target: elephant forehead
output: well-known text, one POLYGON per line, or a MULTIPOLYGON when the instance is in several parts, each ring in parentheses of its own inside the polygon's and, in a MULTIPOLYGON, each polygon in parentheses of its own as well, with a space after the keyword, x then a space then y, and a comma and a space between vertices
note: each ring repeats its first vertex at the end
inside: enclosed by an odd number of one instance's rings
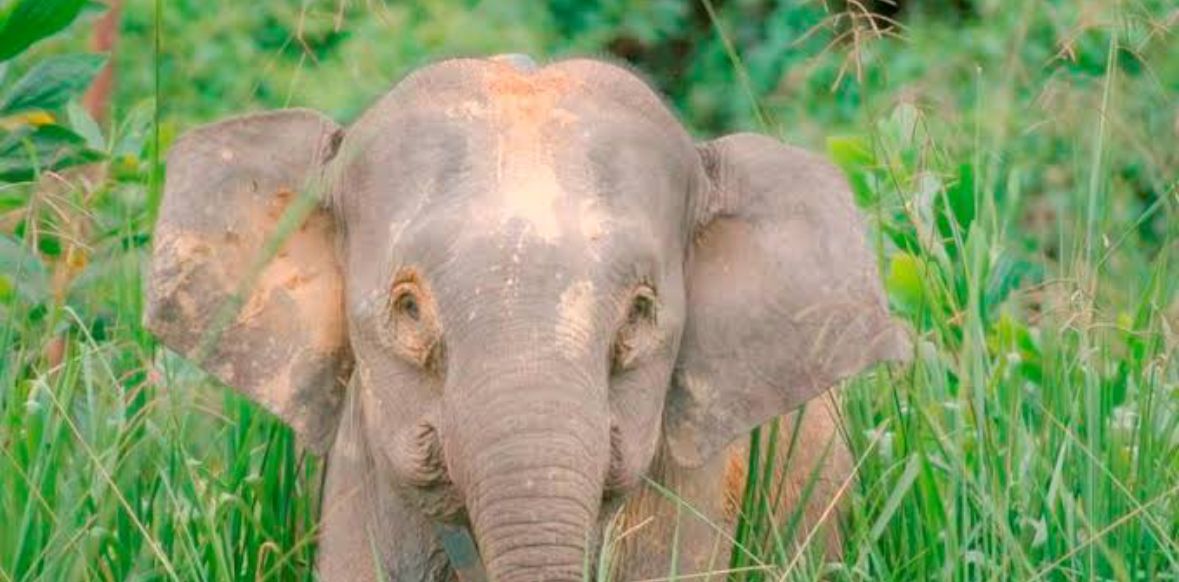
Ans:
POLYGON ((447 248, 509 247, 511 261, 532 262, 533 257, 555 247, 578 252, 579 261, 605 262, 618 237, 635 228, 675 231, 682 213, 681 180, 686 173, 677 166, 678 143, 636 110, 603 89, 575 67, 555 65, 531 72, 495 62, 462 62, 437 66, 414 77, 356 123, 340 159, 356 161, 341 165, 341 199, 357 221, 351 232, 365 232, 367 244, 379 244, 380 237, 391 236, 394 247, 430 247, 442 241, 447 248), (445 230, 446 241, 434 240, 437 229, 445 230))
POLYGON ((572 199, 584 189, 576 172, 565 171, 559 176, 560 156, 577 156, 575 135, 582 120, 566 104, 577 93, 578 81, 556 68, 530 72, 506 65, 494 65, 484 68, 476 94, 445 107, 445 115, 452 120, 485 127, 488 131, 486 144, 490 186, 471 208, 472 219, 500 230, 519 220, 532 236, 549 244, 574 233, 589 238, 599 237, 604 227, 604 216, 595 206, 591 198, 572 199))

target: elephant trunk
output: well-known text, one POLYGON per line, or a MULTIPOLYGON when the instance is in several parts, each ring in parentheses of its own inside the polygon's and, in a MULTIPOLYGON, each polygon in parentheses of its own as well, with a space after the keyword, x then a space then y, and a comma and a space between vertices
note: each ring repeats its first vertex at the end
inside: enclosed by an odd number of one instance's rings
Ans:
POLYGON ((460 449, 447 457, 455 462, 451 469, 464 496, 477 543, 489 578, 497 582, 520 580, 582 580, 586 556, 597 520, 609 451, 608 423, 604 404, 595 402, 593 395, 602 393, 588 386, 562 383, 558 389, 529 382, 498 378, 493 385, 481 388, 472 408, 456 414, 452 443, 460 449))

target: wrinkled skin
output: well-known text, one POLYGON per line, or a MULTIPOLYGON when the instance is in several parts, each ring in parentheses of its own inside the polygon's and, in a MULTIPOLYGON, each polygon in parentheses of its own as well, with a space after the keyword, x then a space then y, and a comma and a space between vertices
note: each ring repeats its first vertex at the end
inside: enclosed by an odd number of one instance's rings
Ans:
MULTIPOLYGON (((615 547, 612 571, 620 579, 667 574, 678 514, 681 573, 723 568, 744 472, 740 437, 759 424, 790 411, 872 363, 904 356, 904 340, 888 319, 872 257, 845 183, 829 163, 766 137, 742 134, 696 144, 643 81, 618 66, 578 59, 535 68, 524 59, 449 60, 421 70, 402 81, 346 131, 310 110, 288 110, 230 120, 193 131, 174 146, 154 248, 147 321, 164 342, 283 418, 310 448, 328 455, 318 569, 327 580, 452 578, 454 573, 437 535, 439 523, 469 529, 491 580, 579 580, 601 546, 606 523, 634 531, 615 547), (686 516, 644 482, 644 475, 674 490, 714 524, 686 516)), ((849 470, 832 403, 816 401, 804 416, 785 494, 788 508, 815 471, 820 476, 807 517, 815 525, 829 510, 849 470)))

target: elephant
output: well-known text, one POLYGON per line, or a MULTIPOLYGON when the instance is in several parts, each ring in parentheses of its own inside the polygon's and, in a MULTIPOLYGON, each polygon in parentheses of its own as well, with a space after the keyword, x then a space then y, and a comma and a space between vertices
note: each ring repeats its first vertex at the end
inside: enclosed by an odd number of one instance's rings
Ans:
MULTIPOLYGON (((819 474, 817 521, 852 475, 830 388, 873 364, 907 357, 907 333, 890 317, 875 258, 845 178, 824 158, 760 134, 740 133, 697 142, 647 81, 625 66, 596 59, 563 59, 540 66, 523 56, 446 59, 412 71, 346 128, 310 109, 285 109, 234 118, 190 130, 172 145, 151 255, 144 322, 161 342, 282 419, 310 452, 326 455, 316 570, 325 580, 577 580, 596 567, 608 531, 631 530, 612 547, 611 573, 619 580, 724 567, 746 471, 744 435, 779 416, 798 434, 801 465, 819 474)), ((782 477, 796 494, 808 477, 792 469, 782 477)))

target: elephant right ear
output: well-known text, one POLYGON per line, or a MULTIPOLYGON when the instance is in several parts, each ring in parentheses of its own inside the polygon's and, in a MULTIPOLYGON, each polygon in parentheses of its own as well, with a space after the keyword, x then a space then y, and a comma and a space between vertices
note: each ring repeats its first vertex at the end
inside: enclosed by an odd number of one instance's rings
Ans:
POLYGON ((792 410, 842 380, 879 361, 906 359, 911 349, 904 331, 892 322, 863 223, 855 207, 850 189, 838 170, 820 157, 757 134, 735 134, 702 144, 699 149, 708 183, 697 201, 701 217, 686 274, 688 311, 675 378, 665 413, 666 438, 675 460, 683 466, 696 467, 756 426, 792 410))
POLYGON ((345 384, 352 365, 343 306, 343 281, 336 255, 336 226, 334 216, 319 204, 318 189, 323 166, 333 156, 341 136, 340 127, 319 114, 308 110, 287 110, 228 120, 194 130, 177 141, 168 157, 166 186, 155 231, 147 298, 146 325, 167 346, 195 361, 206 371, 255 400, 288 423, 307 446, 318 453, 326 450, 333 438, 345 384))

